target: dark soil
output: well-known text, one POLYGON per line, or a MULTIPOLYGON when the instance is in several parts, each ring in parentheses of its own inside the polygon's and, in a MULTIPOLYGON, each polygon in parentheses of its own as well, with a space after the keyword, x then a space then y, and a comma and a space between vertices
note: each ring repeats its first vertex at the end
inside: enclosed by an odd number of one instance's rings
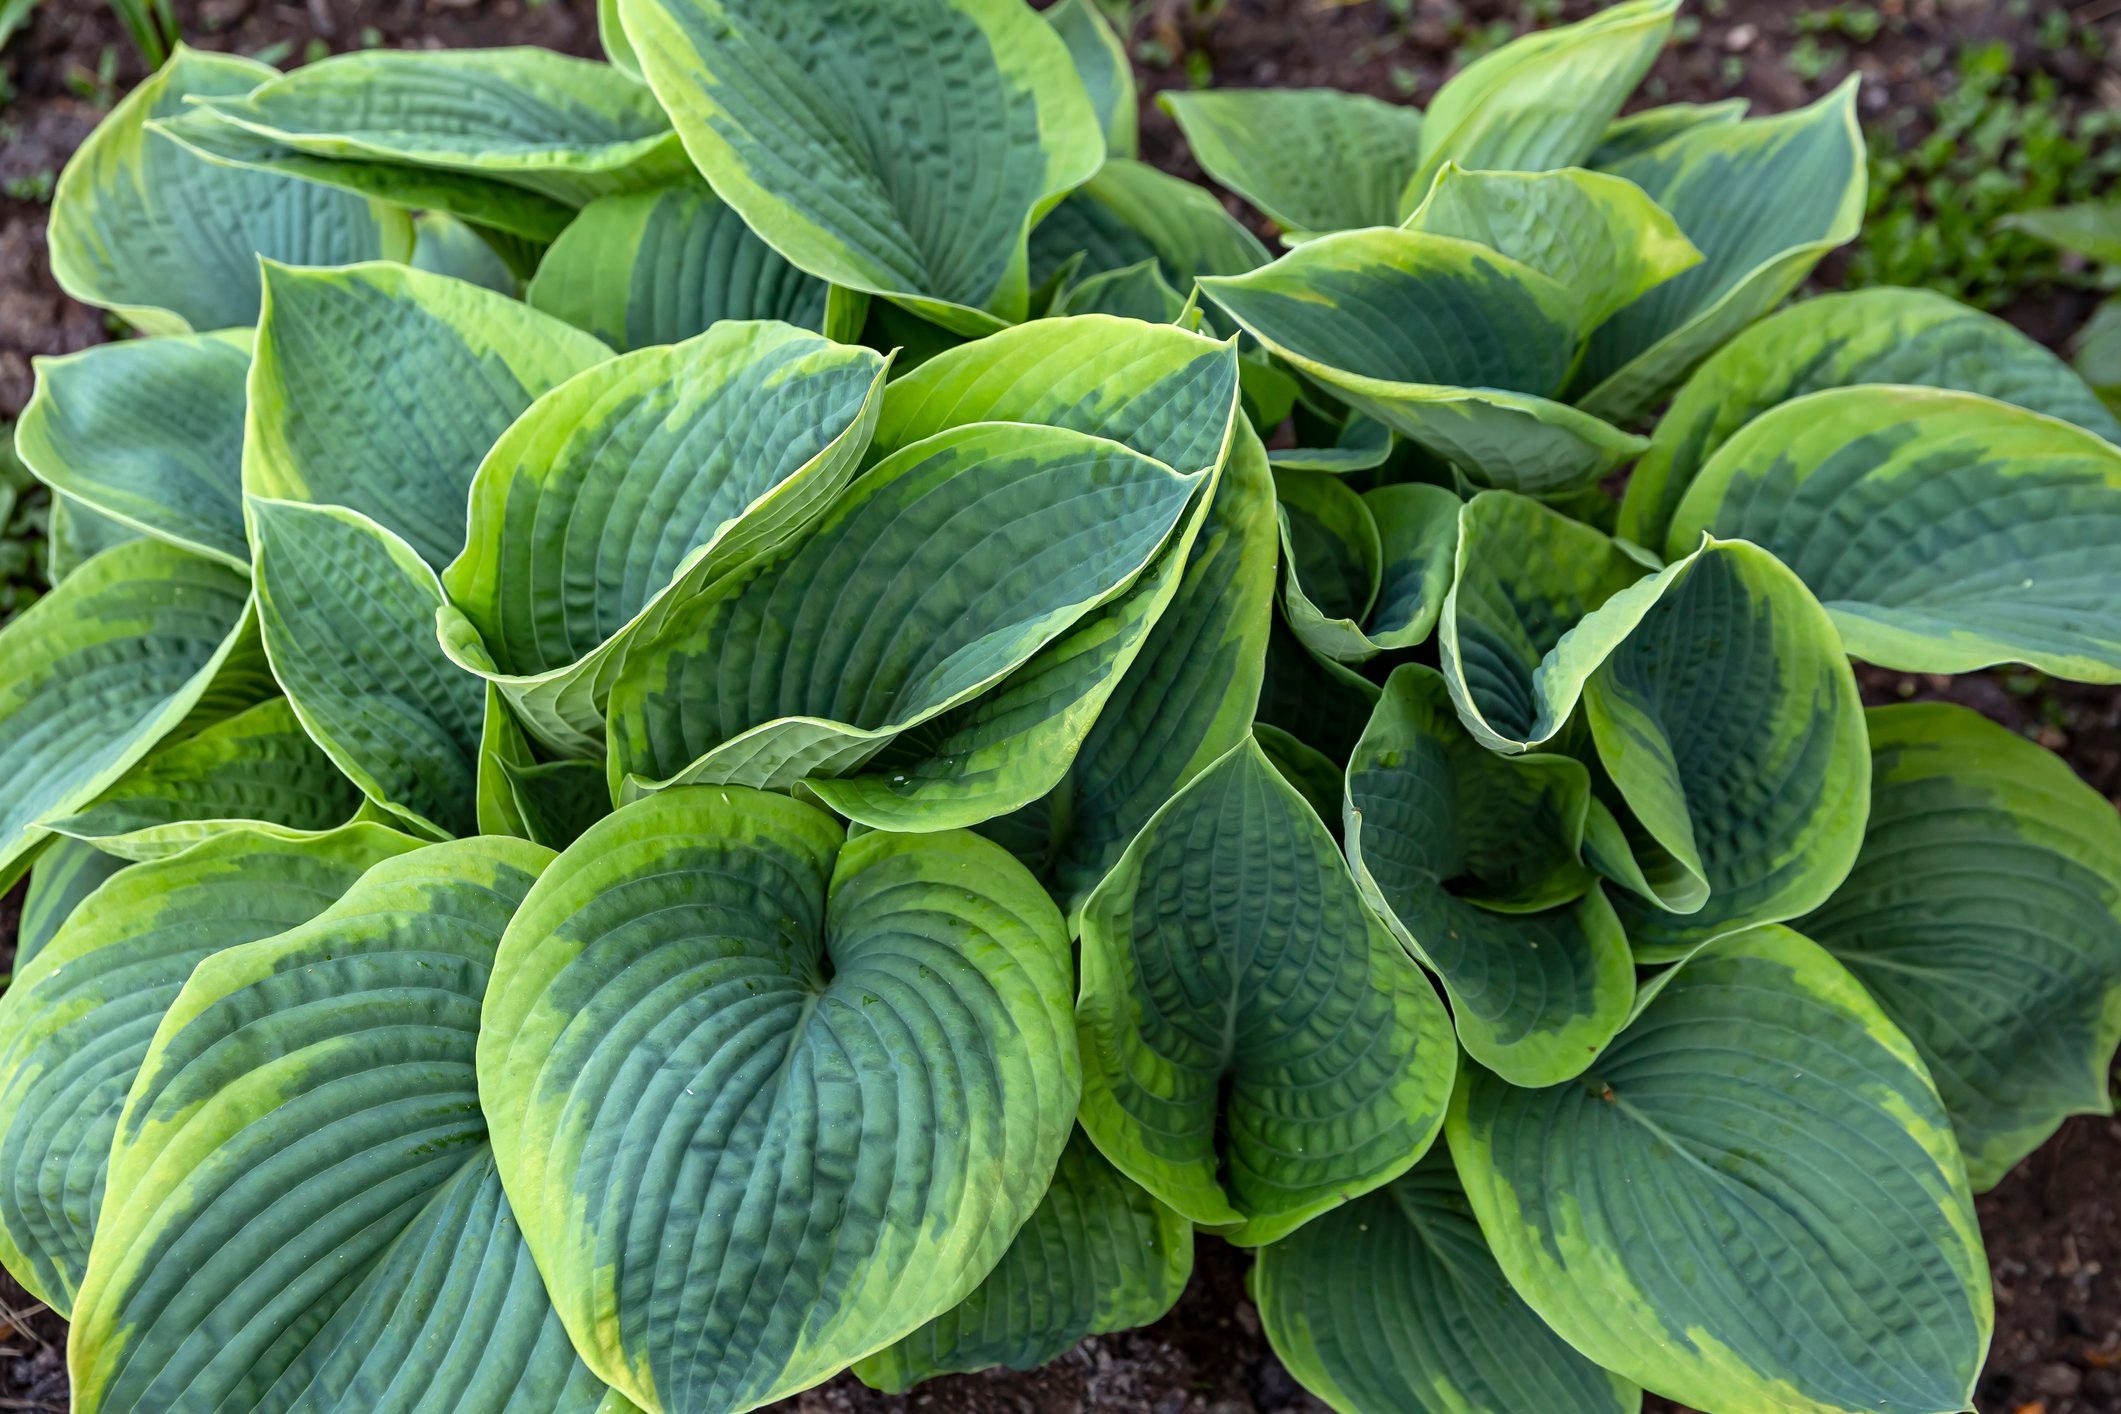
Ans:
MULTIPOLYGON (((2116 1414, 2121 1395, 2121 1121, 2077 1118, 1978 1204, 1995 1276, 1998 1334, 1979 1393, 1981 1414, 2116 1414)), ((1421 104, 1491 25, 1524 26, 1528 0, 1154 0, 1138 5, 1137 45, 1144 41, 1144 157, 1195 179, 1201 175, 1152 95, 1159 89, 1192 85, 1331 85, 1421 104)), ((803 1414, 921 1411, 934 1414, 1324 1414, 1271 1356, 1243 1288, 1244 1257, 1204 1237, 1192 1286, 1168 1318, 1143 1330, 1092 1339, 1041 1372, 942 1378, 899 1398, 878 1396, 845 1377, 779 1406, 803 1414)), ((102 314, 69 302, 49 280, 38 174, 56 172, 111 100, 142 76, 138 61, 101 0, 46 0, 0 59, 16 96, 0 107, 0 188, 26 193, 0 197, 0 420, 14 417, 30 394, 30 356, 75 350, 111 336, 102 314), (96 82, 107 51, 113 83, 96 82)), ((410 47, 531 44, 595 54, 594 0, 176 0, 182 35, 194 47, 250 53, 285 44, 284 65, 299 61, 313 40, 336 52, 376 43, 410 47)), ((1646 103, 1748 96, 1758 112, 1786 109, 1824 93, 1847 72, 1838 64, 1806 79, 1787 62, 1801 40, 1794 16, 1825 4, 1759 0, 1696 0, 1699 33, 1665 53, 1639 98, 1646 103)), ((1974 707, 2055 749, 2108 798, 2121 804, 2121 694, 2021 674, 1919 678, 1865 670, 1867 699, 1947 698, 1974 707)), ((2038 8, 1991 0, 1881 0, 1876 8, 1902 23, 1857 50, 1867 118, 1932 102, 1942 81, 1938 56, 1966 40, 2005 39, 2027 54, 2038 8)), ((64 1324, 0 1276, 0 1409, 65 1409, 64 1324)), ((2084 320, 2088 302, 2075 292, 2040 291, 2005 313, 2036 337, 2058 345, 2084 320)), ((2121 77, 2068 55, 2053 70, 2073 102, 2115 101, 2121 77)), ((2121 4, 2078 0, 2079 21, 2107 27, 2110 53, 2121 52, 2121 4)), ((0 973, 10 964, 20 889, 0 901, 0 973)), ((1570 19, 1596 8, 1595 0, 1569 0, 1557 8, 1570 19)))

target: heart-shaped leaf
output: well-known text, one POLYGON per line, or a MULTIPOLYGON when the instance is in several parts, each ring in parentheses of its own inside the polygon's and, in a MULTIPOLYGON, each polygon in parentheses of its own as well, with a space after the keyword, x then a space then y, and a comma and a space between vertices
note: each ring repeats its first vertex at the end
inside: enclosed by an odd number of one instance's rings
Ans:
POLYGON ((1460 501, 1450 489, 1419 483, 1390 484, 1358 495, 1334 474, 1306 471, 1276 471, 1275 480, 1286 570, 1282 590, 1285 617, 1299 638, 1316 653, 1340 662, 1362 662, 1381 652, 1411 647, 1425 640, 1436 623, 1449 587, 1458 532, 1460 501))
POLYGON ((1200 530, 1181 556, 1184 568, 1174 593, 1052 793, 1013 815, 984 826, 1051 884, 1071 914, 1153 812, 1183 783, 1243 738, 1258 694, 1263 646, 1270 622, 1276 547, 1271 483, 1260 442, 1236 413, 1238 373, 1233 349, 1178 330, 1079 316, 1004 332, 935 359, 889 386, 877 436, 879 448, 898 447, 969 422, 995 418, 1054 425, 1113 439, 1184 472, 1203 471, 1214 477, 1200 530))
POLYGON ((1601 531, 1534 501, 1501 491, 1476 495, 1459 513, 1456 561, 1438 632, 1442 669, 1465 726, 1486 748, 1511 753, 1539 748, 1553 740, 1566 726, 1590 676, 1654 601, 1662 585, 1646 584, 1646 567, 1601 531))
POLYGON ((1483 1071, 1469 1070, 1453 1101, 1449 1148, 1481 1226, 1514 1290, 1571 1346, 1623 1376, 1688 1405, 1872 1414, 1942 1414, 1967 1408, 1993 1323, 1989 1278, 1962 1165, 1944 1110, 1914 1049, 1845 970, 1815 944, 1782 928, 1762 928, 1720 941, 1677 970, 1582 1080, 1541 1090, 1518 1089, 1483 1071))
POLYGON ((1435 1138, 1456 1065, 1447 1016, 1427 981, 1361 899, 1331 834, 1249 738, 1187 784, 1150 820, 1083 907, 1081 992, 1077 1012, 1084 1066, 1082 1125, 1116 1167, 1185 1216, 1247 1246, 1275 1241, 1317 1215, 1404 1172, 1435 1138))
POLYGON ((996 846, 965 833, 844 836, 831 816, 787 798, 736 788, 676 790, 634 803, 592 827, 543 874, 503 939, 479 1041, 480 1088, 507 1190, 570 1334, 592 1367, 646 1408, 682 1413, 749 1409, 810 1384, 920 1327, 962 1301, 1001 1258, 1037 1205, 1069 1134, 1078 1096, 1067 938, 1058 912, 1026 872, 996 846))
POLYGON ((2057 758, 2016 734, 1957 706, 1924 704, 1873 709, 1868 716, 1873 765, 1869 825, 1855 868, 1829 901, 1798 925, 1856 974, 1920 1052, 1949 1113, 1976 1190, 1991 1187, 2072 1113, 2111 1113, 2107 1076, 2121 1032, 2121 827, 2111 806, 2057 758))
POLYGON ((1138 155, 1138 100, 1131 57, 1096 0, 1061 0, 1042 13, 1062 38, 1103 128, 1106 153, 1111 157, 1130 159, 1138 155))
POLYGON ((522 246, 505 250, 517 274, 516 259, 528 252, 533 267, 536 252, 559 235, 573 217, 576 207, 547 195, 479 174, 366 158, 321 156, 292 147, 207 108, 196 107, 151 121, 145 130, 216 166, 311 183, 368 198, 377 203, 455 217, 490 237, 504 237, 522 246))
POLYGON ((1422 203, 1405 221, 1402 228, 1479 242, 1549 277, 1575 297, 1579 311, 1577 329, 1580 338, 1650 289, 1700 263, 1702 257, 1671 217, 1630 181, 1574 167, 1544 172, 1479 172, 1446 163, 1422 203))

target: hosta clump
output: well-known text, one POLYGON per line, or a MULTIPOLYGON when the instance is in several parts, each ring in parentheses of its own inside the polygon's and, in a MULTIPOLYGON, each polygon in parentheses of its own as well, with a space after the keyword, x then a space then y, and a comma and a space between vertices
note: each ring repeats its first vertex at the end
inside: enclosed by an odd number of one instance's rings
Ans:
POLYGON ((186 50, 113 112, 60 181, 52 243, 61 283, 150 335, 43 362, 17 445, 55 494, 51 594, 0 634, 0 882, 30 874, 13 984, 0 1001, 0 1261, 64 1314, 81 1410, 744 1411, 849 1369, 877 1388, 1043 1359, 1171 1308, 1203 1232, 1256 1252, 1250 1284, 1268 1337, 1298 1378, 1339 1410, 1630 1411, 1648 1388, 1707 1410, 1961 1410, 1989 1338, 1989 1285, 1970 1198, 2105 1091, 2121 1019, 2121 821, 2054 756, 1954 706, 1862 707, 1850 658, 1930 674, 2017 661, 2079 681, 2121 682, 2121 427, 2067 366, 1998 322, 1928 293, 1882 289, 1779 306, 1863 208, 1852 92, 1773 118, 1725 105, 1618 111, 1672 30, 1673 0, 1640 0, 1497 50, 1448 82, 1426 113, 1327 91, 1207 92, 1168 99, 1203 166, 1284 230, 1277 258, 1205 192, 1139 163, 1126 53, 1087 0, 1035 12, 1011 0, 619 0, 602 8, 608 64, 524 50, 341 56, 291 72, 186 50))

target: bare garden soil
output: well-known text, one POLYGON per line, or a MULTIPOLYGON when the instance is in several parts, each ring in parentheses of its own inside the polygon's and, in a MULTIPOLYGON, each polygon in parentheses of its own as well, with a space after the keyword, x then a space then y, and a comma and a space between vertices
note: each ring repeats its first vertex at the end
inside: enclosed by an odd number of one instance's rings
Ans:
MULTIPOLYGON (((2121 1414, 2121 1121, 2076 1118, 1978 1203, 1994 1275, 1998 1330, 1977 1403, 1982 1414, 2121 1414)), ((1581 0, 1254 0, 1146 0, 1133 33, 1144 94, 1143 157, 1186 176, 1200 176, 1153 92, 1188 85, 1331 85, 1421 104, 1482 37, 1554 10, 1571 19, 1596 6, 1581 0)), ((1148 1329, 1091 1339, 1043 1371, 940 1378, 903 1397, 878 1396, 846 1377, 780 1405, 801 1414, 1074 1414, 1324 1414, 1272 1357, 1242 1286, 1246 1258, 1214 1239, 1202 1239, 1193 1284, 1172 1314, 1148 1329)), ((68 300, 49 279, 42 189, 110 103, 141 76, 140 64, 102 0, 46 0, 0 58, 0 190, 0 420, 15 417, 31 392, 30 357, 75 350, 113 336, 103 315, 68 300)), ((586 55, 598 52, 592 0, 176 0, 182 36, 194 47, 260 53, 285 65, 326 48, 535 44, 586 55)), ((1797 15, 1830 8, 1827 0, 1696 0, 1699 30, 1665 53, 1642 96, 1649 103, 1748 96, 1757 110, 1784 110, 1825 92, 1847 69, 1790 63, 1802 40, 1797 15)), ((2106 797, 2121 803, 2121 693, 2000 672, 1957 679, 1864 671, 1867 699, 1948 698, 1978 709, 2057 750, 2106 797)), ((1865 76, 1864 115, 1927 110, 1950 69, 1938 57, 1969 41, 2004 40, 2026 55, 2042 8, 2006 0, 1879 0, 1876 8, 1898 22, 1853 54, 1865 76)), ((0 1410, 65 1410, 64 1323, 0 1277, 0 1410)), ((2088 298, 2073 291, 2032 290, 2004 312, 2037 338, 2059 345, 2088 314, 2088 298)), ((2072 52, 2047 59, 2068 103, 2114 102, 2121 74, 2072 52)), ((2075 22, 2105 27, 2110 55, 2121 51, 2121 0, 2075 0, 2075 22)), ((0 976, 10 966, 20 890, 0 901, 0 976)))

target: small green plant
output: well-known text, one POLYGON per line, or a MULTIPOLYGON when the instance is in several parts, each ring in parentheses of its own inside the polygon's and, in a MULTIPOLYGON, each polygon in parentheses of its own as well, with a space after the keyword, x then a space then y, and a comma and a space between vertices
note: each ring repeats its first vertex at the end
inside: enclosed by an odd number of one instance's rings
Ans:
POLYGON ((0 1001, 0 1262, 71 1322, 68 1363, 82 1414, 420 1406, 450 1414, 738 1414, 845 1371, 890 1392, 947 1372, 1034 1364, 1170 1309, 1204 1240, 1246 1248, 1262 1326, 1295 1375, 1339 1411, 1631 1414, 1648 1388, 1712 1413, 1942 1414, 1966 1408, 1994 1320, 1973 1197, 2104 1091, 2121 1026, 2121 817, 2038 745, 1952 706, 1862 707, 1851 662, 2121 682, 2121 424, 2066 364, 1995 318, 1923 289, 1872 289, 1782 306, 1861 221, 1867 172, 1852 83, 1795 112, 1749 117, 1743 102, 1620 110, 1672 34, 1677 0, 1637 0, 1494 49, 1449 79, 1425 111, 1324 89, 1167 93, 1199 164, 1283 230, 1274 256, 1209 193, 1137 160, 1133 76, 1118 38, 1084 0, 805 0, 616 0, 603 63, 532 50, 346 53, 290 71, 182 48, 102 123, 59 179, 49 229, 55 278, 146 336, 42 361, 16 441, 52 498, 51 592, 0 632, 0 885, 30 874, 16 978, 0 1001))
POLYGON ((1851 285, 1918 285, 1941 290, 1983 308, 1997 307, 2030 289, 2074 279, 2049 247, 2012 228, 2007 218, 2016 213, 2093 200, 2121 178, 2121 117, 2108 110, 2068 115, 2058 101, 2054 78, 2043 71, 2019 76, 2009 47, 1998 42, 1966 47, 1957 58, 1958 85, 1929 115, 1902 114, 1870 135, 1872 166, 1870 207, 1864 233, 1850 257, 1851 285), (1909 127, 1926 124, 1929 130, 1918 138, 1909 127))
POLYGON ((47 168, 9 178, 4 185, 4 193, 9 199, 40 204, 48 203, 52 196, 57 174, 47 168))
POLYGON ((1838 36, 1858 44, 1869 43, 1884 29, 1884 17, 1877 7, 1867 4, 1834 4, 1820 9, 1802 11, 1794 17, 1794 28, 1801 36, 1838 36))
POLYGON ((150 69, 160 68, 178 41, 179 29, 170 0, 109 0, 110 5, 134 47, 150 69))
POLYGON ((117 100, 116 84, 118 57, 115 47, 107 45, 100 51, 95 69, 91 71, 75 65, 65 77, 66 86, 79 98, 100 110, 109 110, 117 100))

